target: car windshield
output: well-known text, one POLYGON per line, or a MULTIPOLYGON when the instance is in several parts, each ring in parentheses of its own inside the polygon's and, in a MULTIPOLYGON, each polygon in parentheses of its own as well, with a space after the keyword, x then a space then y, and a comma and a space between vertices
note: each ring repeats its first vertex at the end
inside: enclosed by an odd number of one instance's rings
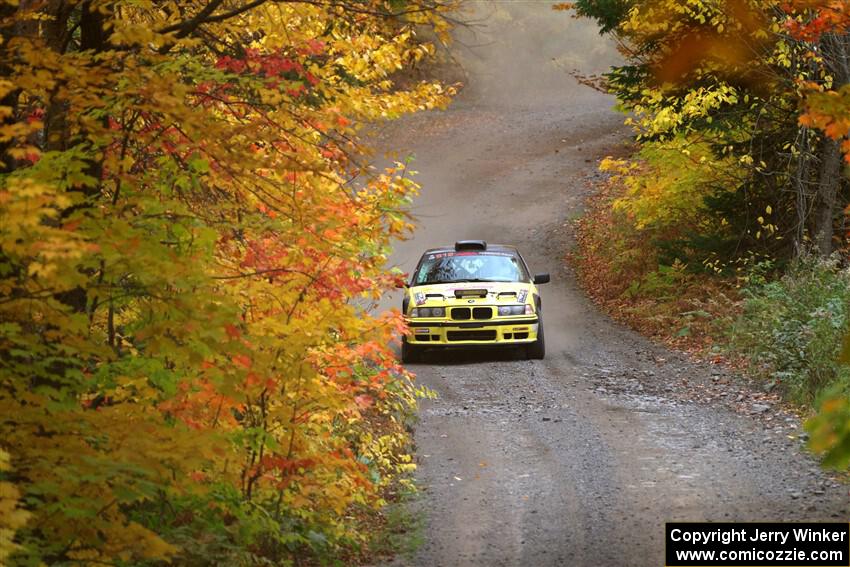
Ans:
POLYGON ((425 255, 413 279, 413 285, 471 281, 490 282, 512 282, 527 281, 527 275, 518 257, 508 253, 466 252, 443 252, 425 255))

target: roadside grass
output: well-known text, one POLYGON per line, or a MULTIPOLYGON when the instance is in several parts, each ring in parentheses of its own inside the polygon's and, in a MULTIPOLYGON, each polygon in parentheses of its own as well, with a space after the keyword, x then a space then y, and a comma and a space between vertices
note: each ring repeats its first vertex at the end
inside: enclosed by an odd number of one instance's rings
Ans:
POLYGON ((729 349, 740 354, 748 360, 750 373, 775 385, 793 402, 805 406, 819 405, 819 397, 828 392, 830 397, 850 393, 850 367, 839 360, 844 339, 850 330, 850 270, 841 267, 838 258, 825 259, 802 257, 791 264, 782 276, 771 280, 756 272, 743 292, 742 313, 727 330, 729 349))
MULTIPOLYGON (((423 509, 419 504, 420 494, 414 478, 415 467, 412 463, 415 453, 413 438, 414 429, 419 420, 414 406, 406 406, 396 418, 407 434, 407 442, 396 449, 404 472, 399 472, 383 489, 381 495, 383 502, 380 507, 361 507, 351 511, 350 519, 363 527, 362 532, 369 535, 361 545, 352 548, 342 565, 375 565, 392 564, 394 558, 410 559, 424 542, 424 532, 425 518, 423 509)), ((415 392, 418 399, 436 398, 436 393, 421 385, 415 392)), ((377 418, 374 428, 378 431, 389 429, 388 421, 381 425, 382 418, 377 418)))
POLYGON ((716 275, 704 270, 688 270, 684 264, 662 265, 652 239, 637 229, 611 203, 624 194, 624 188, 608 179, 588 202, 585 215, 575 223, 577 246, 568 258, 582 287, 594 302, 614 318, 649 337, 696 356, 742 369, 748 376, 762 382, 766 390, 775 390, 807 415, 825 399, 850 394, 850 367, 839 361, 843 340, 850 330, 850 273, 837 258, 826 260, 803 256, 779 270, 769 262, 754 263, 734 277, 716 275))
POLYGON ((358 532, 364 534, 363 539, 333 548, 316 548, 296 555, 293 567, 348 566, 369 566, 392 565, 395 558, 411 559, 413 555, 424 543, 425 516, 419 503, 420 495, 410 474, 396 479, 382 491, 383 504, 379 507, 367 506, 358 506, 350 508, 346 513, 346 522, 358 526, 358 532))
POLYGON ((424 516, 419 510, 418 502, 419 494, 410 480, 406 479, 401 482, 396 482, 384 490, 383 497, 386 503, 379 508, 369 507, 356 507, 348 510, 346 517, 347 521, 358 526, 358 530, 367 536, 362 540, 332 549, 316 549, 296 555, 292 567, 318 567, 369 566, 392 565, 395 558, 410 559, 424 542, 424 516))
POLYGON ((381 558, 387 559, 397 556, 409 558, 424 544, 424 531, 425 519, 417 504, 421 494, 414 489, 407 487, 394 497, 381 512, 381 523, 369 548, 372 559, 381 558))
POLYGON ((623 195, 624 189, 610 180, 601 183, 596 194, 588 200, 585 214, 574 222, 577 245, 568 257, 580 284, 593 302, 614 318, 643 334, 677 349, 723 360, 721 345, 724 330, 741 313, 740 294, 734 278, 723 278, 689 271, 685 265, 675 262, 670 266, 660 265, 658 251, 644 234, 634 228, 623 213, 616 212, 612 206, 613 201, 623 195))

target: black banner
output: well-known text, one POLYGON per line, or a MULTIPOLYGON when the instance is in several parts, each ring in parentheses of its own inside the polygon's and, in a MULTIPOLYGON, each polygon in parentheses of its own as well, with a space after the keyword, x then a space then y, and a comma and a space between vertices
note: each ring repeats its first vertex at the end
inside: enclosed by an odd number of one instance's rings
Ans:
POLYGON ((666 536, 665 563, 667 567, 705 567, 717 566, 740 567, 775 567, 779 566, 818 567, 850 567, 850 524, 846 523, 666 523, 666 536))

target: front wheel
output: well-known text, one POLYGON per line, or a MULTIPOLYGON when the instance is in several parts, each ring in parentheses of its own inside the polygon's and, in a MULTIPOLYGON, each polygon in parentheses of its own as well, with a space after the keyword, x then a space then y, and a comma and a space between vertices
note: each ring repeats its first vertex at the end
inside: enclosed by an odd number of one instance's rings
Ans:
POLYGON ((527 359, 533 359, 542 360, 545 356, 545 341, 543 324, 542 319, 539 319, 538 326, 538 331, 537 338, 535 342, 526 347, 526 355, 527 359))
POLYGON ((421 360, 421 350, 419 347, 412 345, 407 342, 406 338, 403 338, 402 343, 402 352, 401 354, 402 362, 406 364, 418 362, 421 360))

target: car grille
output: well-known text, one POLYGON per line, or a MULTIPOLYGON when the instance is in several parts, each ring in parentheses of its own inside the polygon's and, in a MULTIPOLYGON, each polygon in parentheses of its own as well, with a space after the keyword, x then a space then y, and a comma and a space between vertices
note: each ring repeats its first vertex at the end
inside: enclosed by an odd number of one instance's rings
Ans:
POLYGON ((488 319, 492 318, 493 311, 491 307, 474 307, 473 310, 473 318, 477 320, 488 319))
POLYGON ((451 309, 451 318, 455 320, 469 320, 471 317, 471 309, 467 307, 462 307, 460 308, 455 308, 451 309))
POLYGON ((463 331, 447 331, 447 341, 492 341, 496 339, 496 330, 465 330, 463 331))
POLYGON ((493 309, 490 307, 476 307, 471 309, 468 307, 451 308, 451 319, 456 320, 468 320, 472 319, 481 320, 491 319, 493 315, 493 309))

